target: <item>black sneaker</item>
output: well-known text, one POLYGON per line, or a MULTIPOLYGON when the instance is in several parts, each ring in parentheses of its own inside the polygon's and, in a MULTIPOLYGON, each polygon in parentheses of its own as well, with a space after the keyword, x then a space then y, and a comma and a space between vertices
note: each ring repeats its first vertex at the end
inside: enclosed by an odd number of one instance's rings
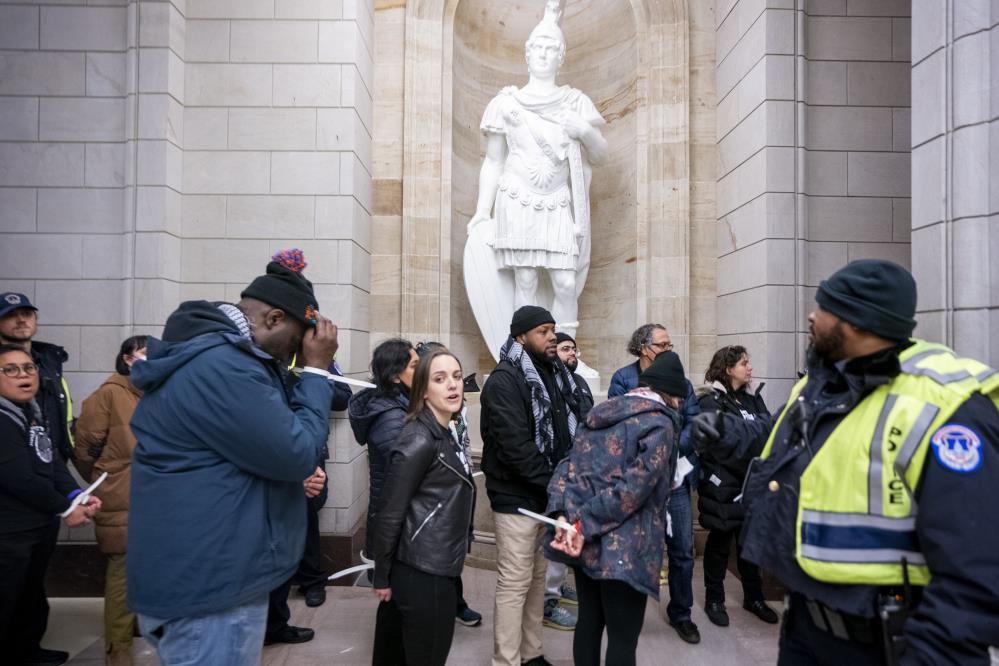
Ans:
POLYGON ((264 645, 270 645, 279 643, 296 644, 311 641, 315 635, 314 629, 287 625, 273 634, 265 635, 264 645))
POLYGON ((729 626, 730 621, 723 602, 707 602, 705 606, 705 613, 710 621, 715 625, 721 627, 725 627, 729 626))
POLYGON ((769 624, 777 624, 779 620, 778 614, 763 601, 744 602, 743 608, 756 616, 761 620, 769 624))
POLYGON ((466 606, 456 613, 456 621, 465 626, 474 627, 481 625, 482 619, 482 615, 466 606))
POLYGON ((63 664, 69 659, 69 653, 64 651, 46 649, 39 647, 32 653, 24 663, 28 666, 38 665, 51 666, 55 666, 63 664))
POLYGON ((303 591, 307 607, 317 607, 322 605, 326 600, 326 592, 324 584, 319 584, 308 588, 303 591))
POLYGON ((676 631, 682 640, 691 644, 696 644, 700 642, 700 636, 698 627, 689 619, 676 622, 670 621, 669 623, 676 631))

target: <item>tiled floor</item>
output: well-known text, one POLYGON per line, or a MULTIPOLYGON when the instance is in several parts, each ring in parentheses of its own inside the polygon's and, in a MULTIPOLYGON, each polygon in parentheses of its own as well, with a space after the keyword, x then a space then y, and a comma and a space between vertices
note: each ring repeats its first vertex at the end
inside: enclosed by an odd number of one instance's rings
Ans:
MULTIPOLYGON (((741 592, 734 577, 727 577, 731 625, 723 629, 710 624, 702 612, 703 585, 699 560, 695 569, 695 604, 693 619, 700 629, 703 641, 698 645, 689 645, 681 641, 661 617, 660 606, 650 601, 647 606, 645 622, 639 644, 638 661, 640 665, 675 664, 679 666, 769 664, 776 663, 778 630, 776 625, 767 625, 741 609, 741 592)), ((292 595, 292 624, 316 628, 316 638, 308 644, 265 647, 263 663, 268 666, 301 666, 315 664, 357 665, 370 664, 376 602, 369 588, 329 587, 327 603, 317 609, 308 608, 301 597, 292 595)), ((100 599, 53 599, 49 630, 44 643, 45 647, 71 650, 75 656, 69 663, 75 666, 97 666, 104 663, 100 638, 102 605, 100 599)), ((457 625, 448 664, 459 665, 489 664, 492 650, 492 612, 495 572, 468 568, 463 575, 465 595, 471 606, 484 615, 483 625, 473 628, 457 625)), ((545 656, 559 666, 572 664, 572 633, 545 628, 544 632, 545 656)), ((155 655, 140 638, 133 647, 136 666, 151 666, 159 663, 155 655)), ((780 611, 780 602, 771 604, 780 611)))

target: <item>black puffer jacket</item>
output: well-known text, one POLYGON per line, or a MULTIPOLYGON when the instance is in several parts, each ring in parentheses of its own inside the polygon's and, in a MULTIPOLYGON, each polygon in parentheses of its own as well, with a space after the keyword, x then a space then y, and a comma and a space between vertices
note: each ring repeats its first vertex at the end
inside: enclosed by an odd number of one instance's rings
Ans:
POLYGON ((404 394, 398 393, 392 396, 388 396, 377 393, 375 389, 366 389, 351 396, 348 406, 348 416, 356 440, 360 445, 368 447, 369 478, 369 497, 365 551, 370 556, 372 548, 373 527, 377 518, 377 508, 390 451, 395 444, 403 427, 408 404, 408 400, 404 394))
POLYGON ((773 424, 773 419, 760 394, 763 384, 752 394, 743 389, 731 393, 718 381, 710 385, 698 387, 696 391, 702 412, 722 412, 724 420, 721 428, 722 436, 720 440, 698 449, 701 465, 701 475, 698 490, 699 523, 706 529, 724 531, 736 530, 741 526, 745 512, 743 504, 735 501, 742 491, 743 481, 751 459, 761 453, 773 424))
POLYGON ((378 507, 378 519, 373 526, 372 553, 375 563, 374 588, 390 587, 393 560, 397 560, 426 573, 456 577, 461 573, 467 549, 474 504, 475 487, 470 472, 466 471, 457 451, 457 442, 449 429, 439 424, 429 410, 425 409, 418 417, 406 424, 390 454, 378 507))

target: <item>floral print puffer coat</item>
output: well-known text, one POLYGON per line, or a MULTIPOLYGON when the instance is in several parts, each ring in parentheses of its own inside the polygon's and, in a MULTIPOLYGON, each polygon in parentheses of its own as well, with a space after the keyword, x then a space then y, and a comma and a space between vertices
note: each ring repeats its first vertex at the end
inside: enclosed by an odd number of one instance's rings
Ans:
MULTIPOLYGON (((578 428, 571 454, 558 464, 548 487, 548 515, 564 514, 570 522, 580 521, 585 543, 577 564, 592 578, 599 580, 620 580, 658 600, 659 579, 664 547, 666 510, 676 458, 681 416, 648 390, 641 388, 597 405, 591 410, 585 423, 578 428)), ((551 549, 545 540, 545 552, 553 559, 564 561, 564 555, 551 549)))

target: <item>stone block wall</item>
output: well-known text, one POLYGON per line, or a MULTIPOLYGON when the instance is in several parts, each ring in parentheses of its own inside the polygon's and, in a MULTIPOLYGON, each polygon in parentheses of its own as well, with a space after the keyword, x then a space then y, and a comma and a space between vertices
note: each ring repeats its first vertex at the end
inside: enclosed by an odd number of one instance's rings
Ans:
POLYGON ((912 58, 912 227, 913 269, 919 285, 919 335, 951 345, 959 352, 985 361, 995 367, 999 362, 999 4, 985 0, 965 0, 949 3, 914 0, 913 5, 912 58))
POLYGON ((720 0, 716 3, 718 196, 718 342, 748 346, 758 379, 768 382, 768 404, 781 405, 804 362, 808 316, 818 282, 851 260, 871 257, 888 258, 909 267, 910 190, 909 121, 909 3, 842 0, 720 0))
MULTIPOLYGON (((341 327, 338 360, 347 374, 366 374, 370 323, 374 24, 371 0, 110 0, 102 5, 68 0, 58 6, 0 5, 0 288, 24 291, 41 307, 39 339, 64 344, 71 357, 66 372, 78 406, 111 370, 120 340, 133 332, 156 334, 179 301, 198 298, 234 301, 277 249, 302 247, 323 311, 341 327)), ((366 458, 338 417, 331 432, 330 498, 321 518, 324 532, 351 533, 365 513, 366 458)))
POLYGON ((742 344, 751 352, 756 380, 768 383, 766 395, 771 405, 786 396, 795 369, 794 348, 796 275, 794 258, 796 165, 795 158, 795 49, 796 19, 793 0, 762 2, 728 0, 716 2, 717 168, 717 290, 718 344, 742 344))

